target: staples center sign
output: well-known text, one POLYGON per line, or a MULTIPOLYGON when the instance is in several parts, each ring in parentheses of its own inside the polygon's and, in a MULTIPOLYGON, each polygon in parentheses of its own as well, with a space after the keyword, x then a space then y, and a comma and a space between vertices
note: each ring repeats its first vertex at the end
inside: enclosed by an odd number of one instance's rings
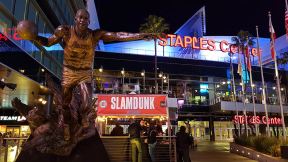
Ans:
MULTIPOLYGON (((188 48, 203 50, 215 51, 217 48, 218 50, 217 45, 219 43, 212 39, 208 39, 203 37, 197 37, 185 36, 183 37, 179 35, 172 34, 168 34, 167 33, 166 38, 158 37, 159 42, 157 43, 161 46, 166 46, 188 48)), ((238 52, 238 48, 236 45, 232 44, 225 40, 221 40, 219 44, 219 49, 223 52, 228 52, 234 54, 238 52)), ((251 51, 250 52, 253 56, 257 56, 258 51, 257 48, 252 48, 250 49, 251 51)), ((260 51, 261 53, 261 48, 260 51)))
MULTIPOLYGON (((248 124, 267 124, 267 120, 268 122, 268 124, 275 125, 282 125, 282 119, 278 117, 268 117, 268 121, 266 118, 266 116, 261 116, 263 117, 257 116, 246 116, 247 119, 248 124)), ((244 124, 246 122, 245 117, 245 116, 241 115, 236 115, 233 117, 233 121, 236 125, 237 123, 241 124, 244 124)))
POLYGON ((97 114, 100 115, 166 115, 167 101, 167 96, 165 95, 111 95, 103 95, 99 94, 98 97, 98 107, 97 114))

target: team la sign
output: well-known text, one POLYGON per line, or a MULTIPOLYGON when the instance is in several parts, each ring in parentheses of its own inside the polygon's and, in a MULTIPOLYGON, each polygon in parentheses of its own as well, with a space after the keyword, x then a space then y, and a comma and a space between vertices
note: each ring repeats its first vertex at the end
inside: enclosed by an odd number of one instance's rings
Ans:
MULTIPOLYGON (((161 40, 157 43, 161 46, 165 46, 178 47, 188 48, 189 47, 194 49, 205 50, 214 51, 217 49, 216 45, 216 41, 211 39, 207 39, 202 37, 197 37, 185 36, 183 37, 179 35, 171 34, 167 34, 166 36, 168 37, 164 38, 159 37, 158 39, 161 40)), ((220 47, 218 48, 223 52, 228 52, 234 54, 238 52, 238 47, 232 44, 225 40, 221 40, 219 44, 220 47)), ((256 48, 252 48, 250 52, 252 55, 256 56, 257 54, 257 50, 256 48)))
POLYGON ((0 116, 0 121, 24 121, 27 119, 23 116, 0 116))
POLYGON ((168 112, 166 112, 167 104, 166 99, 167 101, 167 96, 165 95, 120 95, 103 95, 99 94, 97 97, 98 97, 98 104, 97 114, 100 115, 164 115, 168 112))
MULTIPOLYGON (((282 122, 281 118, 276 117, 272 117, 268 118, 268 119, 267 121, 266 116, 261 116, 263 117, 257 116, 247 116, 247 122, 250 124, 267 124, 268 121, 268 124, 275 125, 281 125, 282 123, 282 122)), ((242 115, 235 115, 233 118, 233 122, 235 123, 244 124, 245 122, 246 121, 244 116, 242 115)))

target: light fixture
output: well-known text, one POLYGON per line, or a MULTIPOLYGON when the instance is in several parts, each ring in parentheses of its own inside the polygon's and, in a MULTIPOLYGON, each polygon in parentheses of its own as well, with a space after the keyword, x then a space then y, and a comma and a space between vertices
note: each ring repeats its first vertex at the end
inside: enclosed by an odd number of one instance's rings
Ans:
POLYGON ((273 90, 277 89, 275 88, 277 87, 273 87, 273 90))
POLYGON ((166 76, 164 74, 162 78, 165 80, 166 78, 166 76))
POLYGON ((24 73, 26 71, 23 69, 18 70, 22 73, 24 73))
POLYGON ((160 79, 163 75, 163 73, 161 71, 159 74, 160 79))
POLYGON ((125 72, 124 68, 122 68, 121 73, 123 76, 125 73, 125 72))
POLYGON ((141 73, 141 76, 145 76, 145 71, 144 69, 141 73))
POLYGON ((219 86, 221 85, 216 85, 217 88, 221 87, 219 86))
POLYGON ((46 70, 42 68, 41 67, 41 71, 44 72, 46 70))
POLYGON ((42 100, 41 104, 42 103, 44 105, 48 102, 46 100, 42 100))
POLYGON ((281 91, 284 91, 284 88, 281 88, 281 91))
POLYGON ((226 82, 222 82, 223 85, 227 83, 226 82))
POLYGON ((243 85, 241 81, 240 83, 241 87, 243 85))
POLYGON ((103 71, 103 69, 102 64, 100 68, 99 67, 99 72, 102 73, 103 71))

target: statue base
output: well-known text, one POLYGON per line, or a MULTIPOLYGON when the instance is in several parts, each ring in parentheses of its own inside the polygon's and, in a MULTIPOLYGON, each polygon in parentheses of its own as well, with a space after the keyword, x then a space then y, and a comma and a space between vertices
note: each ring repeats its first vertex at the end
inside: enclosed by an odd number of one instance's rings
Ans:
POLYGON ((59 156, 51 154, 44 154, 38 151, 34 148, 28 150, 22 151, 21 152, 17 158, 18 159, 14 162, 97 162, 110 162, 108 155, 99 135, 97 129, 95 135, 80 142, 77 145, 69 156, 59 156))

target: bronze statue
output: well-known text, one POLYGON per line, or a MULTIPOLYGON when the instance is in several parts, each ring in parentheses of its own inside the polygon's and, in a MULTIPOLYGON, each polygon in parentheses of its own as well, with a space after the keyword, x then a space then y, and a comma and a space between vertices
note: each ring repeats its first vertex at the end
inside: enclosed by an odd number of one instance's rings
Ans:
MULTIPOLYGON (((45 118, 40 109, 34 109, 30 108, 23 111, 23 109, 30 106, 24 106, 19 100, 15 99, 12 102, 14 107, 18 109, 20 113, 26 116, 32 131, 32 138, 26 146, 26 149, 30 147, 36 147, 37 150, 43 153, 51 153, 59 155, 69 155, 75 145, 80 141, 94 135, 95 133, 95 122, 96 114, 93 108, 92 93, 92 85, 91 87, 92 78, 93 62, 95 50, 99 40, 108 41, 126 41, 152 38, 153 34, 141 33, 110 32, 99 29, 94 30, 88 29, 89 21, 89 15, 88 11, 84 9, 79 9, 75 15, 75 26, 62 25, 57 28, 52 36, 48 38, 37 36, 37 28, 35 24, 28 21, 21 21, 17 26, 17 33, 24 39, 31 40, 38 44, 45 46, 51 46, 57 43, 63 43, 64 55, 62 82, 62 97, 59 93, 52 90, 54 93, 58 93, 57 101, 55 105, 53 105, 53 110, 50 119, 45 118)), ((53 85, 49 87, 53 89, 53 85)))

